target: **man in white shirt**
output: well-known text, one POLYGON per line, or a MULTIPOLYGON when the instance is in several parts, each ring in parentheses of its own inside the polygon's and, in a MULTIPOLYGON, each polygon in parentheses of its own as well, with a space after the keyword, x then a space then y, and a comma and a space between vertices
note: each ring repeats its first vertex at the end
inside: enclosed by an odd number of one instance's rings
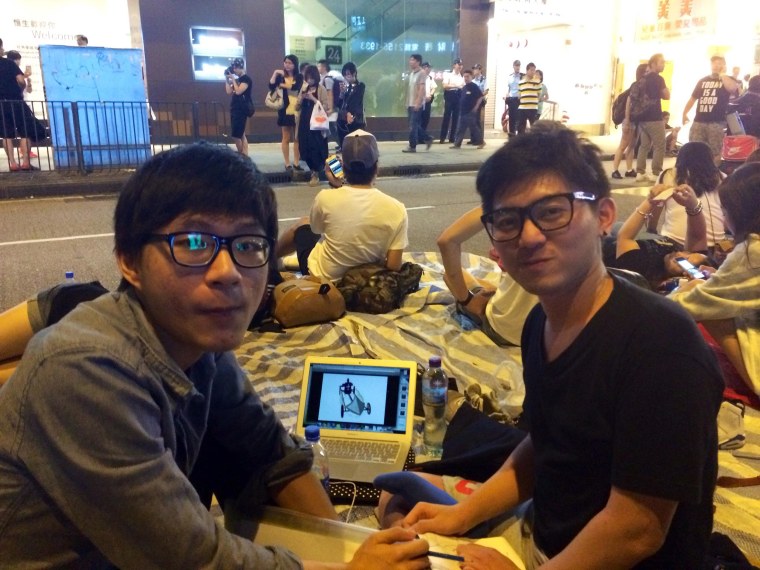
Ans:
POLYGON ((437 84, 431 75, 431 67, 429 62, 423 62, 422 68, 426 75, 425 92, 425 103, 423 111, 422 109, 421 125, 422 129, 426 131, 429 123, 433 100, 434 100, 437 88, 437 84))
POLYGON ((464 78, 462 72, 463 65, 461 59, 456 59, 453 63, 451 71, 444 73, 442 83, 444 91, 444 112, 440 135, 440 144, 446 143, 447 138, 450 143, 454 143, 458 125, 461 90, 464 85, 464 78))
POLYGON ((320 76, 320 82, 329 93, 333 104, 333 112, 329 114, 329 120, 330 134, 336 143, 339 141, 337 133, 337 126, 338 112, 340 108, 339 101, 340 87, 340 83, 345 82, 344 78, 338 71, 332 70, 327 60, 323 59, 318 61, 317 66, 320 76))
POLYGON ((403 251, 408 244, 408 218, 404 204, 373 187, 377 175, 379 152, 375 137, 366 131, 358 130, 345 136, 342 148, 343 168, 346 184, 341 186, 339 181, 327 174, 335 188, 323 190, 315 197, 309 217, 303 218, 279 237, 277 255, 281 256, 296 252, 301 272, 335 281, 341 278, 348 269, 367 263, 381 263, 393 271, 401 268, 403 251))

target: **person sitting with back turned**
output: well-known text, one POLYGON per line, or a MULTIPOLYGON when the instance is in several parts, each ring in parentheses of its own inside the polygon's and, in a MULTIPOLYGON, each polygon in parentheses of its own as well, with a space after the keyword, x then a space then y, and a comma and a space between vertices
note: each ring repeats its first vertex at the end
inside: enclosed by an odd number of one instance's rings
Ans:
MULTIPOLYGON (((529 316, 523 331, 522 348, 526 394, 524 406, 529 433, 495 474, 467 498, 452 506, 418 503, 401 523, 421 533, 460 534, 531 499, 532 523, 523 557, 529 568, 586 569, 633 568, 701 568, 712 528, 712 500, 717 471, 717 416, 723 386, 718 365, 690 317, 669 301, 608 273, 602 262, 601 237, 611 229, 616 211, 598 149, 558 123, 538 122, 529 133, 512 139, 482 165, 476 180, 484 211, 483 222, 507 272, 541 302, 529 316)), ((465 568, 512 569, 514 565, 496 552, 472 544, 458 547, 465 568)))
POLYGON ((379 263, 397 272, 402 264, 402 254, 408 243, 408 217, 403 204, 374 187, 378 166, 379 152, 375 136, 363 130, 357 130, 345 136, 342 148, 343 170, 347 184, 342 186, 327 168, 326 172, 331 185, 339 187, 323 190, 317 194, 312 205, 310 216, 302 218, 280 236, 277 252, 278 258, 296 252, 301 273, 338 281, 351 268, 368 263, 379 263))
MULTIPOLYGON (((78 306, 55 325, 40 332, 30 342, 18 368, 0 392, 0 548, 3 568, 49 567, 190 568, 326 568, 323 564, 300 561, 286 549, 252 544, 248 518, 266 501, 322 517, 337 518, 324 490, 310 471, 312 452, 288 435, 272 409, 259 400, 231 352, 241 341, 264 290, 278 225, 273 190, 249 160, 226 148, 201 143, 173 149, 150 158, 127 183, 118 200, 114 216, 116 260, 123 278, 119 290, 78 306), (247 536, 237 536, 217 523, 207 508, 211 491, 218 498, 231 529, 247 536)), ((343 568, 426 567, 427 543, 413 540, 413 531, 370 538, 343 568)))

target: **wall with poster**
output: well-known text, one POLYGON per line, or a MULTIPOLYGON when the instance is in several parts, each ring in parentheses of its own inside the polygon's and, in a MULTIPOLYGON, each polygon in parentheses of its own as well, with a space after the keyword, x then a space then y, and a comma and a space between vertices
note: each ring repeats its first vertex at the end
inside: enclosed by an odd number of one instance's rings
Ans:
POLYGON ((2 0, 2 9, 0 9, 0 28, 6 51, 12 49, 19 51, 22 57, 22 68, 27 65, 32 66, 33 91, 29 98, 33 100, 44 100, 44 94, 38 49, 40 45, 49 44, 76 46, 76 36, 82 34, 88 37, 90 46, 104 46, 116 48, 142 47, 132 45, 127 0, 76 0, 76 2, 63 2, 59 0, 2 0))

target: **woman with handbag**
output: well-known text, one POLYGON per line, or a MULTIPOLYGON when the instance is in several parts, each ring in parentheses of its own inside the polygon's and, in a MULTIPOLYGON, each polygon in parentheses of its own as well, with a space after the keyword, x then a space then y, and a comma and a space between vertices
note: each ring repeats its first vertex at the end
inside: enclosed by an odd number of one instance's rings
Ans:
POLYGON ((252 80, 246 73, 244 68, 245 64, 243 58, 235 58, 229 68, 225 70, 226 83, 225 88, 227 94, 231 96, 230 112, 231 134, 239 153, 248 157, 248 143, 245 133, 247 118, 253 115, 253 102, 251 96, 252 80))
POLYGON ((270 79, 269 86, 270 94, 278 91, 282 101, 278 110, 277 124, 281 127, 282 133, 281 146, 286 169, 290 171, 303 169, 299 166, 300 160, 299 146, 296 136, 297 102, 303 82, 303 76, 298 72, 299 61, 297 56, 291 54, 285 56, 282 69, 275 70, 270 79), (289 154, 289 147, 291 140, 293 144, 293 165, 291 166, 289 154))
POLYGON ((365 90, 365 84, 358 81, 358 75, 356 65, 352 62, 347 62, 342 69, 342 74, 346 81, 342 84, 342 90, 339 102, 340 106, 337 125, 338 135, 338 144, 340 148, 346 135, 357 130, 366 128, 366 124, 364 116, 364 106, 363 102, 365 90))
POLYGON ((295 107, 299 111, 297 123, 297 137, 300 154, 311 170, 310 186, 317 186, 319 182, 319 173, 323 170, 328 154, 327 134, 329 133, 329 123, 326 118, 332 111, 332 98, 330 93, 321 85, 319 72, 316 66, 310 65, 304 70, 304 81, 295 107))

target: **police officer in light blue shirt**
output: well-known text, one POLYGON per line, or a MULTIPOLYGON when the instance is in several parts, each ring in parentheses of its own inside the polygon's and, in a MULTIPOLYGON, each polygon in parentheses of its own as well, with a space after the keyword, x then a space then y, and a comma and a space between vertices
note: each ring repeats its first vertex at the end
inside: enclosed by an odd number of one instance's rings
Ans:
POLYGON ((519 104, 519 84, 524 76, 520 71, 521 63, 518 59, 513 62, 513 73, 508 76, 508 93, 505 99, 509 115, 509 127, 508 131, 510 136, 517 134, 517 119, 519 104))

